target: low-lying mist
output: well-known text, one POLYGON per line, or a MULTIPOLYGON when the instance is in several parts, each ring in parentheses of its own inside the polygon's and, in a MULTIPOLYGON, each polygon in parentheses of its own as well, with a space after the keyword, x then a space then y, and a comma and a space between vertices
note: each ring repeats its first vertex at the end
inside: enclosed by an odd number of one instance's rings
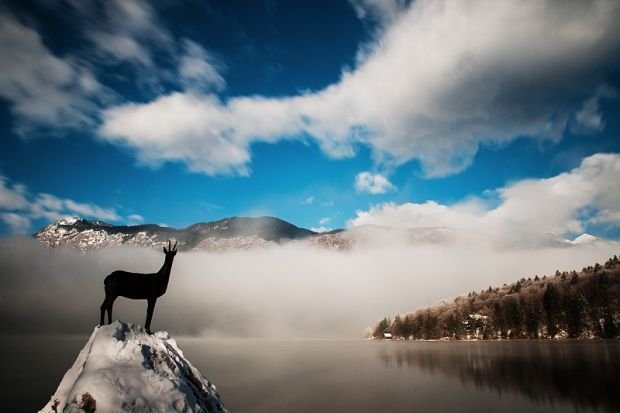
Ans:
MULTIPOLYGON (((363 329, 385 316, 412 311, 419 307, 431 305, 442 299, 535 275, 553 274, 556 269, 569 270, 604 261, 618 251, 617 246, 605 244, 534 250, 500 249, 470 243, 466 245, 366 248, 345 252, 328 251, 301 244, 291 244, 265 250, 217 253, 177 253, 167 293, 157 301, 152 326, 153 330, 167 330, 174 334, 222 336, 286 337, 360 337, 363 329)), ((99 307, 104 297, 103 278, 115 269, 149 273, 158 271, 165 257, 161 251, 128 247, 109 248, 83 253, 69 249, 50 249, 29 238, 13 237, 0 240, 0 334, 89 334, 99 319, 99 307)), ((144 325, 146 302, 119 297, 114 306, 113 318, 144 325)))

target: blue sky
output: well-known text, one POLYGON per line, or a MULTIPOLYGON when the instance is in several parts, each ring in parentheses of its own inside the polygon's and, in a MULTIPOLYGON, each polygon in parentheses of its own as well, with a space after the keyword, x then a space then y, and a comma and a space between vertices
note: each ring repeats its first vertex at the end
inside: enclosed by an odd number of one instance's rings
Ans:
POLYGON ((64 215, 79 215, 116 224, 161 223, 176 227, 238 215, 274 215, 302 227, 329 229, 361 224, 474 227, 501 236, 518 232, 525 238, 537 233, 555 233, 570 238, 585 232, 616 240, 620 234, 620 149, 619 92, 620 6, 615 2, 598 1, 569 4, 555 1, 526 4, 381 0, 324 1, 171 1, 10 1, 0 8, 0 57, 4 63, 0 80, 0 131, 4 144, 0 156, 0 233, 31 232, 64 215))

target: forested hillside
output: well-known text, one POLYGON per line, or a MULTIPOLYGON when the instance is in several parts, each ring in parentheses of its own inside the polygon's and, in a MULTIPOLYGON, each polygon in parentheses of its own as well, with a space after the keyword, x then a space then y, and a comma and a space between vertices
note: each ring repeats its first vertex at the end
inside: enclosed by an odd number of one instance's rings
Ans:
POLYGON ((410 339, 478 339, 533 338, 615 338, 620 334, 620 260, 615 256, 602 265, 587 266, 580 271, 562 272, 556 271, 555 275, 522 279, 514 283, 467 294, 429 308, 424 308, 405 315, 396 315, 393 320, 386 317, 375 326, 372 337, 379 338, 388 337, 410 339))

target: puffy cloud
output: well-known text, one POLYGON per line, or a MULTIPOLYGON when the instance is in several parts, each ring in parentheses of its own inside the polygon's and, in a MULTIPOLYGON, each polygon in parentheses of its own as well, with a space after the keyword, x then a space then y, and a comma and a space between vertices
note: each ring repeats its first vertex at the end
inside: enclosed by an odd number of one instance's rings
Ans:
POLYGON ((369 145, 376 163, 396 166, 414 159, 419 160, 426 176, 435 177, 458 173, 469 166, 480 144, 500 145, 522 136, 557 141, 580 107, 604 81, 600 74, 617 69, 620 44, 620 3, 602 0, 585 3, 553 1, 523 2, 415 1, 385 28, 375 42, 362 48, 356 69, 343 73, 339 81, 319 91, 281 98, 253 97, 233 97, 224 102, 213 95, 190 92, 166 95, 144 104, 126 104, 104 111, 101 134, 104 138, 137 149, 140 159, 150 163, 177 161, 186 163, 190 170, 210 174, 249 174, 250 144, 311 136, 327 155, 336 158, 354 156, 356 144, 369 145))
POLYGON ((52 0, 44 4, 67 18, 72 24, 78 22, 77 28, 94 47, 87 52, 78 49, 74 55, 60 56, 49 50, 36 30, 23 24, 6 8, 0 8, 0 59, 3 63, 3 69, 0 74, 0 97, 10 102, 12 112, 18 120, 16 131, 25 136, 36 127, 53 127, 57 128, 95 126, 98 122, 98 115, 102 108, 117 99, 117 95, 99 82, 93 69, 96 65, 107 64, 131 63, 139 73, 136 77, 138 86, 147 86, 160 93, 163 80, 175 82, 179 75, 178 86, 193 90, 222 90, 226 84, 218 71, 224 66, 199 45, 188 40, 180 40, 180 45, 176 47, 176 40, 158 19, 153 7, 141 0, 119 0, 86 2, 73 0, 61 1, 52 0), (166 65, 156 65, 155 56, 159 53, 165 57, 166 65))
POLYGON ((396 189, 394 185, 390 183, 388 179, 383 175, 379 173, 375 174, 365 171, 357 174, 355 181, 355 187, 358 192, 364 192, 372 194, 383 194, 387 192, 392 191, 396 189))
POLYGON ((315 197, 313 196, 309 196, 300 202, 302 203, 300 204, 305 205, 310 205, 314 203, 315 199, 315 197))
POLYGON ((584 159, 579 167, 551 178, 523 180, 495 191, 499 198, 499 204, 491 208, 482 198, 471 198, 452 205, 445 205, 430 201, 424 203, 384 204, 371 208, 367 211, 358 211, 356 217, 349 222, 350 227, 370 224, 401 228, 424 227, 447 227, 470 230, 485 233, 506 241, 535 244, 540 238, 552 234, 560 235, 580 233, 588 223, 603 223, 620 228, 620 154, 597 154, 584 159))
POLYGON ((0 8, 0 58, 4 67, 0 73, 0 96, 11 103, 11 112, 19 119, 18 131, 25 134, 31 126, 52 125, 59 127, 74 127, 94 124, 93 116, 98 108, 98 99, 107 97, 107 92, 98 82, 89 69, 70 57, 64 58, 56 56, 46 48, 37 32, 19 22, 5 9, 0 8))

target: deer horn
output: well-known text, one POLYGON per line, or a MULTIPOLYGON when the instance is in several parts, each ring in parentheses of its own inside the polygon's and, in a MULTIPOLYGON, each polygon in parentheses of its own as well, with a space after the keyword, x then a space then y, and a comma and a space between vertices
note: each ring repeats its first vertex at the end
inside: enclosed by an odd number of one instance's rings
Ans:
POLYGON ((175 243, 173 247, 173 250, 176 251, 176 249, 178 241, 175 241, 175 243))
POLYGON ((168 243, 168 249, 170 252, 172 248, 171 247, 171 241, 169 238, 168 243))

